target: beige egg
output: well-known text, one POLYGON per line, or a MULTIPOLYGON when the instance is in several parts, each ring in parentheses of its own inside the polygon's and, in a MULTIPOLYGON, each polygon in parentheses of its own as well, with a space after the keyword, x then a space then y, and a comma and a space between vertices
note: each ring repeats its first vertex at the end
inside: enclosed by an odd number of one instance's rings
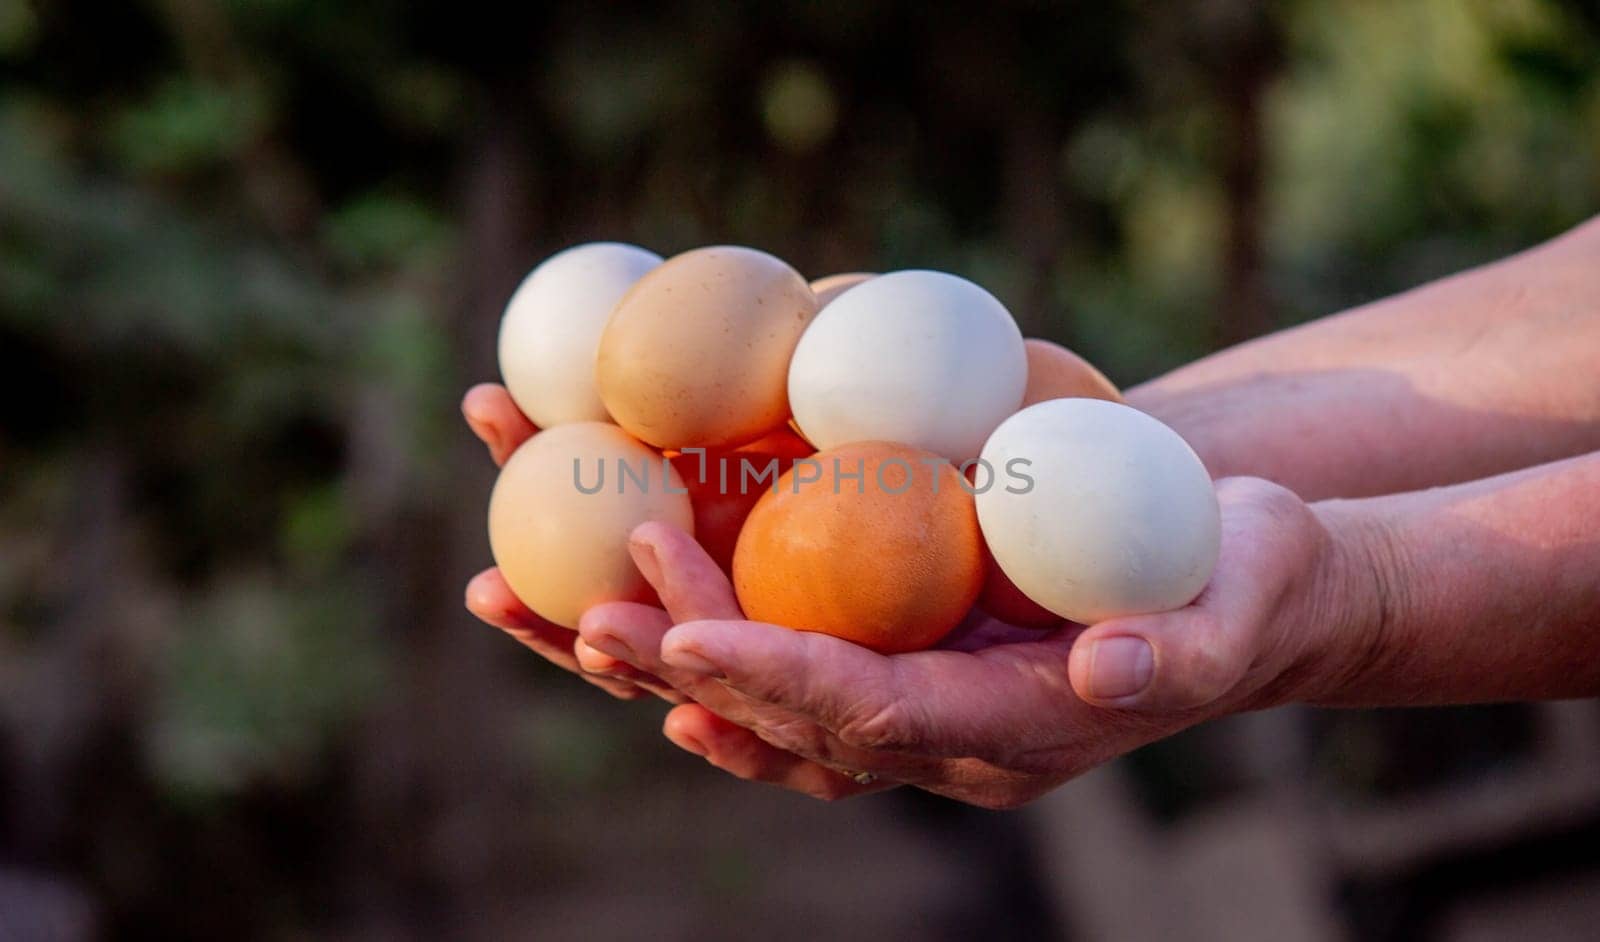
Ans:
POLYGON ((861 283, 877 276, 876 273, 852 272, 831 275, 816 279, 809 284, 817 298, 819 309, 825 306, 847 290, 861 283))
POLYGON ((1121 403, 1123 398, 1115 385, 1085 359, 1065 347, 1043 339, 1030 338, 1025 341, 1028 373, 1022 408, 1035 403, 1058 398, 1091 398, 1121 403))
POLYGON ((628 550, 628 536, 639 523, 660 519, 693 533, 693 514, 683 480, 660 455, 615 426, 595 421, 557 426, 538 433, 514 453, 502 469, 489 502, 489 535, 492 554, 511 590, 534 612, 559 625, 575 629, 584 610, 610 600, 655 603, 655 594, 633 562, 628 550))
POLYGON ((618 303, 601 338, 596 366, 598 391, 609 413, 623 429, 645 442, 666 449, 734 446, 752 441, 784 425, 789 416, 787 377, 789 363, 801 335, 818 310, 817 299, 803 278, 784 262, 763 252, 741 247, 718 246, 689 251, 667 261, 641 278, 618 303))

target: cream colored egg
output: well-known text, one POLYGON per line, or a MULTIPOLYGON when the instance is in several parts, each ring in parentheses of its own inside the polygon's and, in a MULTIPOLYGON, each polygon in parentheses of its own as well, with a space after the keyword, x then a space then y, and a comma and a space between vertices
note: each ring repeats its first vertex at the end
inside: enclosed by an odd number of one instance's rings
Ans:
POLYGON ((1115 402, 1122 402, 1123 398, 1115 385, 1084 358, 1063 346, 1043 339, 1030 338, 1025 341, 1028 366, 1028 376, 1022 404, 1026 406, 1051 399, 1077 397, 1100 399, 1115 402))
POLYGON ((776 257, 748 248, 721 246, 694 250, 674 257, 644 276, 618 303, 601 339, 596 374, 601 398, 617 423, 641 440, 665 449, 734 446, 752 441, 784 425, 789 415, 786 380, 789 363, 799 338, 818 310, 815 296, 800 274, 776 257))
POLYGON ((817 298, 819 308, 823 307, 851 288, 875 277, 875 273, 851 272, 826 276, 812 281, 810 286, 817 298))
POLYGON ((608 420, 596 387, 593 369, 600 337, 616 303, 641 276, 661 263, 660 257, 644 249, 620 243, 591 243, 570 248, 549 258, 530 273, 515 291, 502 318, 498 346, 501 373, 511 397, 535 425, 544 428, 570 422, 608 420))
POLYGON ((566 628, 576 628, 582 612, 595 605, 612 601, 654 602, 653 592, 632 561, 627 545, 630 532, 644 521, 662 520, 693 533, 693 516, 683 480, 661 456, 615 426, 602 423, 572 423, 539 432, 513 454, 502 469, 490 499, 489 534, 492 553, 509 587, 524 604, 541 616, 566 628))
POLYGON ((855 286, 825 306, 802 338, 789 369, 789 397, 794 417, 805 437, 821 450, 868 439, 898 442, 960 462, 977 455, 989 433, 1020 406, 1028 368, 1020 330, 1002 304, 980 286, 953 275, 930 271, 902 271, 882 275, 855 286))
POLYGON ((1211 479, 1198 456, 1178 434, 1151 416, 1125 405, 1092 399, 1053 399, 1027 407, 998 426, 981 453, 992 480, 975 496, 980 525, 996 563, 1026 596, 1059 616, 1088 625, 1113 617, 1174 610, 1191 602, 1209 581, 1218 556, 1220 536, 1219 506, 1211 479))

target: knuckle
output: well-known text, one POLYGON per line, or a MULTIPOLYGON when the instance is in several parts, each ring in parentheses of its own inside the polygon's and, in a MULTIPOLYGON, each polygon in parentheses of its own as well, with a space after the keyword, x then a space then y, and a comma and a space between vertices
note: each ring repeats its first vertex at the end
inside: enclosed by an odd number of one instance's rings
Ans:
POLYGON ((1263 478, 1250 476, 1235 476, 1221 479, 1215 483, 1219 499, 1229 502, 1248 502, 1271 499, 1271 495, 1278 492, 1293 495, 1288 490, 1273 482, 1263 478))
POLYGON ((774 747, 810 759, 827 759, 830 751, 827 747, 827 737, 823 730, 814 724, 803 720, 794 719, 764 723, 756 730, 759 737, 774 747))
POLYGON ((1199 706, 1210 703, 1223 695, 1243 677, 1247 665, 1242 663, 1236 650, 1222 639, 1219 631, 1203 631, 1195 633, 1174 659, 1173 670, 1165 680, 1170 698, 1181 706, 1199 706))
POLYGON ((1285 524, 1298 521, 1309 513, 1303 500, 1293 491, 1277 483, 1262 478, 1242 477, 1225 479, 1217 484, 1219 502, 1226 505, 1241 507, 1274 523, 1285 524))
POLYGON ((866 750, 906 750, 918 746, 917 726, 910 707, 904 700, 897 699, 869 706, 846 721, 838 731, 838 738, 850 747, 866 750))

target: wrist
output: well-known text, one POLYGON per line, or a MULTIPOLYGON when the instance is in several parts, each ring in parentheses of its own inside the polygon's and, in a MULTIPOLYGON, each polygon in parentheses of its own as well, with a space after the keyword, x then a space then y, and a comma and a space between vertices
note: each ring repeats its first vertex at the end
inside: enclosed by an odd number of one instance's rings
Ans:
POLYGON ((1394 639, 1400 623, 1402 580, 1397 540, 1388 522, 1372 509, 1370 501, 1336 500, 1312 504, 1312 510, 1329 535, 1315 586, 1320 605, 1308 625, 1311 642, 1296 669, 1289 701, 1319 705, 1336 705, 1362 701, 1362 694, 1399 649, 1394 639))

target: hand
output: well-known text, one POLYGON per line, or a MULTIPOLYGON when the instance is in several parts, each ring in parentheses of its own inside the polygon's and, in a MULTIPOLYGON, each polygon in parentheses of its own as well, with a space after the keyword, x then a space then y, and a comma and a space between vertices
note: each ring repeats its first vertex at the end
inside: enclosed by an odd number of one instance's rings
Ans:
POLYGON ((1122 618, 970 650, 939 650, 884 656, 835 638, 742 620, 728 580, 688 536, 660 523, 644 524, 633 534, 633 555, 662 598, 665 610, 626 602, 598 606, 585 614, 579 632, 590 647, 664 680, 696 701, 673 709, 664 730, 672 741, 736 775, 831 799, 903 783, 985 807, 1012 808, 1113 757, 1212 717, 1287 701, 1321 673, 1322 653, 1337 630, 1344 597, 1363 581, 1349 576, 1342 538, 1292 493, 1264 481, 1235 478, 1218 483, 1223 512, 1222 550, 1215 576, 1196 602, 1176 612, 1122 618), (877 776, 871 784, 858 784, 852 772, 877 776))
MULTIPOLYGON (((516 598, 496 568, 489 568, 472 579, 466 588, 465 603, 468 610, 485 622, 500 629, 552 663, 579 676, 620 699, 630 700, 654 694, 674 703, 684 702, 682 696, 657 678, 638 672, 583 643, 576 633, 539 617, 516 598)), ((537 431, 512 400, 503 385, 485 383, 471 388, 462 401, 462 412, 470 428, 485 443, 496 465, 503 465, 510 455, 537 431)))

